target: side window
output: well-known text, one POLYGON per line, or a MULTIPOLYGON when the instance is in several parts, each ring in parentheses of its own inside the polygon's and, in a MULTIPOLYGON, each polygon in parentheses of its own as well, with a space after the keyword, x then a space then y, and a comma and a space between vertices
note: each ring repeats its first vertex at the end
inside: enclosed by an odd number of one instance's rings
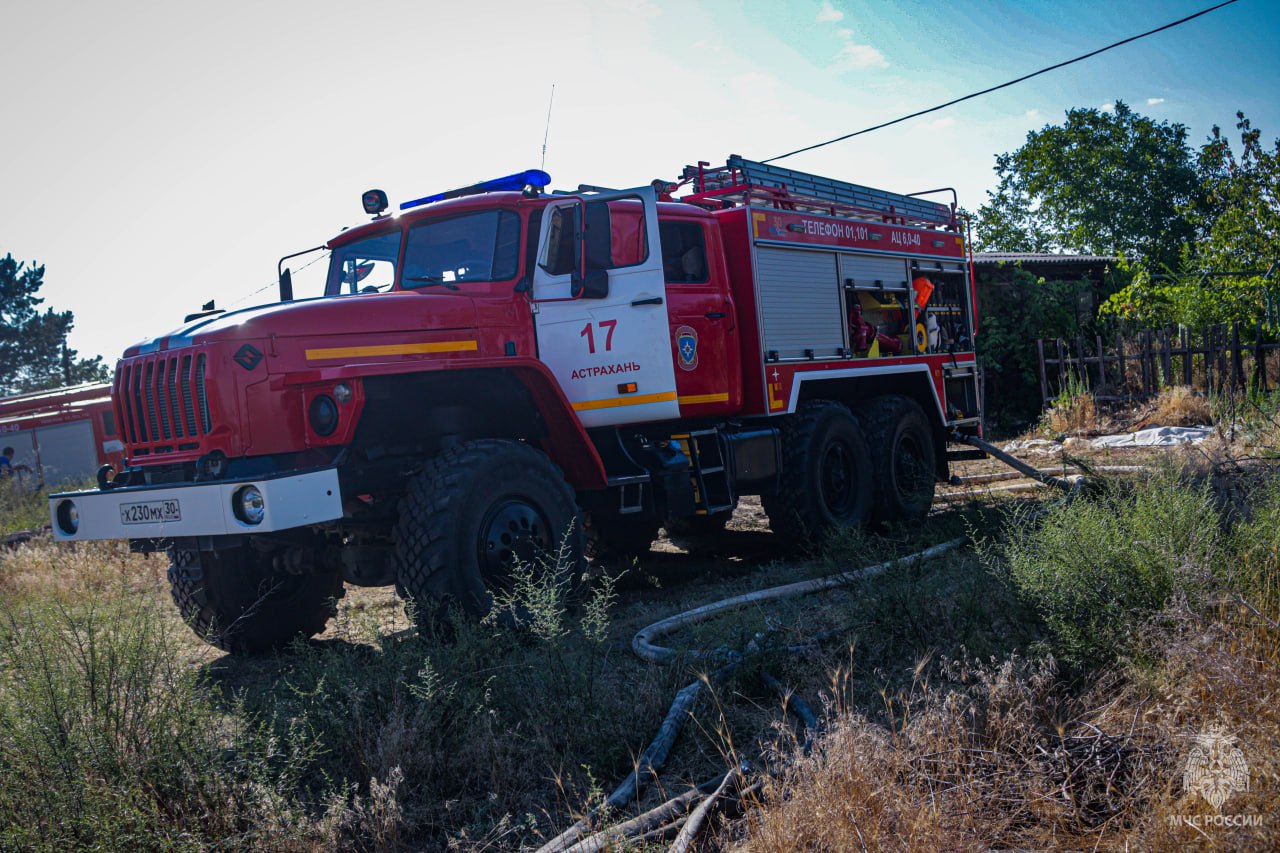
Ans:
POLYGON ((326 295, 351 294, 389 288, 394 281, 401 237, 401 232, 397 229, 387 233, 367 238, 336 249, 331 256, 326 295))
POLYGON ((611 256, 614 267, 622 268, 642 263, 648 258, 647 237, 645 225, 644 208, 638 203, 630 200, 609 203, 611 239, 611 256))
POLYGON ((551 275, 557 276, 572 273, 577 268, 576 259, 576 242, 578 211, 578 205, 567 205, 554 208, 551 212, 548 228, 548 238, 543 248, 542 256, 539 260, 539 265, 551 275))
POLYGON ((696 222, 660 221, 659 226, 665 281, 672 283, 706 283, 709 279, 704 232, 701 224, 696 222))

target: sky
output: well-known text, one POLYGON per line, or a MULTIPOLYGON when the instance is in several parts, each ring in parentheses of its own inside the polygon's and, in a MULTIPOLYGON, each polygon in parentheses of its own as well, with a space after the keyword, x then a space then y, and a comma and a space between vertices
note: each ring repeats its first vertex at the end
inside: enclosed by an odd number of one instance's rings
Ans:
MULTIPOLYGON (((76 312, 71 346, 111 362, 131 343, 166 332, 211 298, 220 307, 242 307, 274 299, 276 261, 365 220, 358 198, 376 186, 397 202, 541 165, 543 153, 554 187, 643 185, 702 160, 721 165, 729 154, 764 159, 958 97, 1163 24, 1211 5, 1214 0, 948 0, 747 0, 740 2, 637 0, 507 2, 223 0, 219 3, 49 1, 0 5, 0 101, 6 112, 0 143, 0 253, 45 266, 45 305, 76 312)), ((977 209, 995 184, 994 155, 1019 148, 1029 132, 1060 122, 1073 107, 1108 109, 1120 99, 1142 114, 1187 125, 1191 144, 1201 143, 1215 123, 1233 132, 1236 110, 1244 110, 1270 145, 1280 133, 1280 1, 1241 0, 1188 24, 941 112, 781 161, 778 165, 899 192, 954 186, 964 207, 977 209)))

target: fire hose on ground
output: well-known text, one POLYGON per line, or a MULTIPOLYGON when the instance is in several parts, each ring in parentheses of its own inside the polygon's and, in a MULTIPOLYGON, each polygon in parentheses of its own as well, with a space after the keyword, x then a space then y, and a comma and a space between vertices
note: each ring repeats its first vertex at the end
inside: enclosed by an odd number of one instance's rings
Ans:
MULTIPOLYGON (((637 656, 652 663, 665 664, 688 658, 725 661, 719 669, 694 681, 679 690, 658 731, 627 776, 603 803, 540 848, 536 853, 597 853, 620 843, 639 840, 658 841, 679 830, 670 850, 674 853, 685 853, 706 821, 707 814, 750 769, 744 763, 622 823, 588 834, 593 820, 604 813, 625 807, 637 800, 645 784, 656 779, 704 686, 728 674, 746 658, 742 653, 723 649, 678 651, 659 642, 676 631, 742 607, 838 589, 884 573, 893 568, 915 565, 961 548, 969 539, 959 537, 896 559, 855 570, 759 590, 703 605, 652 623, 634 634, 631 646, 637 656)), ((1081 493, 1085 479, 1078 475, 1060 479, 1037 469, 976 437, 955 436, 1014 468, 1020 475, 1037 480, 1037 484, 1060 488, 1070 499, 1081 493)), ((789 711, 801 719, 806 731, 805 749, 820 726, 815 712, 768 673, 761 673, 765 684, 782 695, 789 711)), ((739 801, 763 786, 763 779, 737 794, 739 801)))

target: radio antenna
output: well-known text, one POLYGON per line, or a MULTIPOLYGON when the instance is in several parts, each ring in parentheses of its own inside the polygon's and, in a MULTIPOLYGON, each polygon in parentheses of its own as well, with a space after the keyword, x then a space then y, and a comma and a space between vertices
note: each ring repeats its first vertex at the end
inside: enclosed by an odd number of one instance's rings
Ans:
POLYGON ((552 110, 554 99, 555 84, 551 84, 551 90, 543 142, 542 149, 542 157, 540 165, 540 169, 545 169, 545 162, 552 110))

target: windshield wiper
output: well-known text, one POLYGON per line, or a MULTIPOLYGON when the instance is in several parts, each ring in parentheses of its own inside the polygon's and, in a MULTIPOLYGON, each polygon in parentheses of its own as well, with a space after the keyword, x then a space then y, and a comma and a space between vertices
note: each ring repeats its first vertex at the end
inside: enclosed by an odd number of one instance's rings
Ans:
POLYGON ((425 286, 440 285, 454 291, 461 289, 455 284, 446 280, 441 276, 409 276, 404 279, 413 282, 421 282, 425 286))

